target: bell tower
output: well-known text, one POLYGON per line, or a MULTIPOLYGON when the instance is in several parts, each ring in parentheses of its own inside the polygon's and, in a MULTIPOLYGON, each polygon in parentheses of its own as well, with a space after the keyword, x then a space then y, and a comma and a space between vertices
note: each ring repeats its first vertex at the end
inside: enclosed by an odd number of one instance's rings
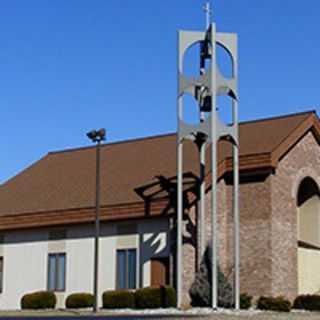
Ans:
POLYGON ((212 263, 212 309, 218 309, 218 254, 219 248, 218 237, 219 229, 217 215, 217 147, 219 140, 226 140, 232 144, 233 182, 233 193, 234 241, 234 290, 235 308, 240 309, 239 248, 239 138, 238 127, 238 68, 237 35, 233 33, 221 33, 216 31, 216 24, 211 21, 211 11, 210 4, 206 3, 204 7, 206 14, 206 31, 178 31, 178 74, 177 117, 178 132, 177 137, 177 266, 177 295, 178 307, 181 307, 182 300, 183 248, 183 214, 184 210, 183 195, 183 142, 188 139, 197 144, 199 152, 200 164, 200 172, 199 213, 197 221, 198 246, 197 250, 200 257, 203 255, 205 247, 205 214, 211 215, 211 231, 212 263), (184 72, 184 59, 186 52, 195 44, 200 44, 200 61, 198 77, 187 77, 184 72), (184 107, 183 98, 184 94, 189 94, 195 99, 199 114, 199 121, 195 124, 187 123, 184 119, 184 107), (218 68, 216 56, 218 45, 230 56, 232 63, 232 78, 225 78, 218 68), (221 95, 228 96, 232 101, 232 123, 224 123, 219 116, 219 112, 217 108, 217 98, 221 95), (209 149, 211 153, 211 212, 206 212, 205 203, 205 191, 206 153, 209 149))

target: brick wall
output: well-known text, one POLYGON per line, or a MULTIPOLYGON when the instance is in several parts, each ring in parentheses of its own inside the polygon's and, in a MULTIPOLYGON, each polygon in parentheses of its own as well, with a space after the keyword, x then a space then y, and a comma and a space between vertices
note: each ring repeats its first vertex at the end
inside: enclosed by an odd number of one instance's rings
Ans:
MULTIPOLYGON (((240 207, 240 282, 241 292, 246 292, 254 296, 270 293, 271 281, 271 256, 270 233, 271 229, 270 222, 271 201, 270 200, 270 176, 259 182, 246 182, 240 184, 240 197, 239 201, 240 207)), ((229 240, 228 255, 229 266, 233 266, 233 249, 234 245, 233 238, 233 217, 231 208, 232 202, 232 186, 228 186, 228 190, 228 231, 227 235, 229 240)))
MULTIPOLYGON (((246 292, 254 296, 267 295, 284 295, 293 300, 297 293, 297 218, 296 195, 300 181, 307 176, 311 176, 320 184, 320 147, 317 143, 312 133, 308 133, 281 160, 275 172, 266 176, 258 181, 242 182, 240 186, 240 239, 241 261, 240 265, 241 287, 241 292, 246 292)), ((233 226, 232 203, 232 186, 221 179, 218 184, 218 203, 219 241, 220 246, 219 257, 219 263, 226 275, 231 275, 233 264, 233 226)), ((183 287, 185 304, 189 302, 188 291, 194 278, 196 267, 196 250, 193 244, 196 243, 196 234, 186 227, 185 233, 185 242, 183 255, 184 261, 183 287), (193 241, 186 240, 193 237, 193 241)), ((208 192, 206 199, 206 230, 207 240, 210 240, 211 228, 211 196, 208 192)), ((193 208, 190 213, 191 220, 195 228, 196 208, 193 208)))
POLYGON ((274 295, 284 295, 291 299, 295 297, 297 293, 297 220, 297 209, 296 200, 299 184, 303 178, 309 176, 319 183, 320 177, 320 147, 310 131, 299 142, 280 162, 276 171, 271 180, 271 201, 272 205, 271 220, 271 237, 272 259, 272 284, 271 293, 274 295))

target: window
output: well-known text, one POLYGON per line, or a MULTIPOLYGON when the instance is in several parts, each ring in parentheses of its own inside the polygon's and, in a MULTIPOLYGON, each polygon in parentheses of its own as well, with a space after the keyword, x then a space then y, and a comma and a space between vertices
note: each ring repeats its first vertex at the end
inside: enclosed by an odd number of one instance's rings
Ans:
POLYGON ((136 266, 137 262, 136 255, 136 249, 128 249, 124 250, 117 250, 117 268, 116 266, 117 274, 117 289, 135 289, 136 287, 136 270, 137 270, 136 266))
POLYGON ((0 293, 4 292, 3 291, 3 257, 0 257, 0 293))
POLYGON ((48 290, 53 291, 64 291, 65 289, 65 269, 66 261, 65 253, 57 253, 53 254, 49 254, 48 265, 48 290))

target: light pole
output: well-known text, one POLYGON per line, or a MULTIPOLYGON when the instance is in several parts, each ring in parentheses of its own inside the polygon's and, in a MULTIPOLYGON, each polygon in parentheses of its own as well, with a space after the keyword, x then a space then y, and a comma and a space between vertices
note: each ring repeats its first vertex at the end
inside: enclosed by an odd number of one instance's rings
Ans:
POLYGON ((96 191, 95 189, 96 195, 96 199, 95 203, 96 207, 95 222, 95 232, 94 253, 94 306, 93 308, 94 312, 98 312, 98 274, 99 252, 99 247, 100 225, 100 148, 101 142, 105 140, 106 132, 104 128, 98 130, 94 130, 87 133, 87 137, 93 142, 96 143, 96 191))

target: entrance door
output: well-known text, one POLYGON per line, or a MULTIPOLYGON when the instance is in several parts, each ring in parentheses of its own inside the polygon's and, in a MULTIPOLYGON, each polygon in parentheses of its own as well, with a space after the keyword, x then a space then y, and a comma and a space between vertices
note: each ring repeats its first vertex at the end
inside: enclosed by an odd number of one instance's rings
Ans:
POLYGON ((170 258, 167 257, 163 258, 159 258, 151 259, 151 286, 154 287, 158 287, 162 285, 168 285, 169 283, 169 259, 170 258))

